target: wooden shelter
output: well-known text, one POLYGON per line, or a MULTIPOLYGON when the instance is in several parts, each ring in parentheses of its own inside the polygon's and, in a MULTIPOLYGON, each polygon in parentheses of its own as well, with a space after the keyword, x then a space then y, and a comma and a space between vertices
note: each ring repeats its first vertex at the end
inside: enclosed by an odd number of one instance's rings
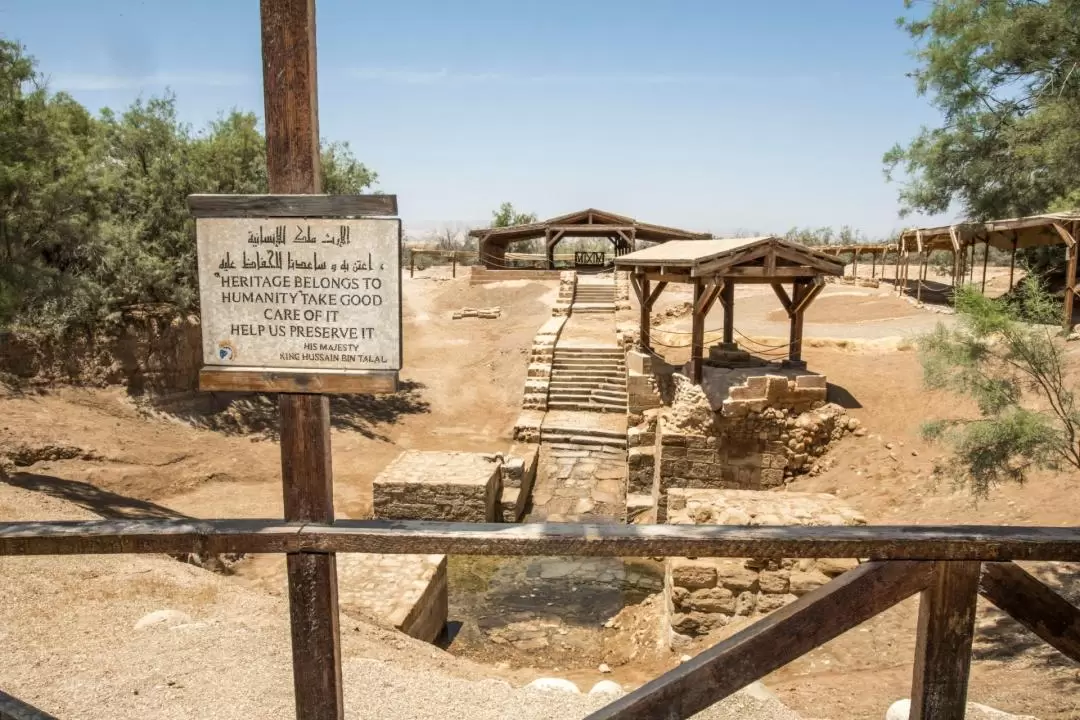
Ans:
POLYGON ((1052 213, 1047 214, 979 223, 964 223, 945 226, 904 230, 899 239, 900 255, 897 268, 898 286, 907 287, 910 269, 910 255, 913 251, 920 257, 919 274, 916 296, 920 298, 930 252, 938 250, 952 251, 953 255, 952 284, 954 288, 962 284, 970 266, 969 283, 975 283, 976 250, 979 244, 983 244, 981 288, 985 290, 989 250, 991 246, 1010 253, 1009 289, 1013 288, 1016 250, 1064 244, 1068 258, 1064 299, 1063 324, 1067 329, 1071 328, 1075 298, 1080 294, 1080 282, 1077 277, 1078 253, 1077 238, 1080 234, 1080 213, 1052 213))
MULTIPOLYGON (((477 238, 481 264, 490 269, 508 268, 507 249, 512 243, 538 239, 544 239, 548 270, 555 268, 555 248, 565 238, 605 238, 613 243, 613 253, 616 257, 637 250, 638 241, 663 243, 674 240, 703 240, 713 237, 708 233, 697 233, 682 229, 640 222, 630 217, 591 208, 535 223, 498 228, 480 228, 469 232, 470 237, 477 238)), ((596 264, 596 256, 588 258, 592 266, 596 264)))
POLYGON ((838 258, 842 255, 852 254, 852 278, 858 278, 858 270, 859 256, 867 254, 871 257, 871 279, 877 278, 879 263, 881 271, 881 277, 884 278, 885 272, 885 259, 888 253, 898 253, 898 245, 894 243, 882 243, 878 244, 858 244, 826 245, 814 246, 814 249, 824 254, 838 258))
POLYGON ((691 379, 700 384, 702 373, 705 317, 719 298, 724 309, 723 346, 727 349, 737 349, 734 339, 734 288, 737 283, 764 283, 772 286, 790 319, 790 338, 787 365, 804 368, 801 352, 805 311, 824 288, 824 276, 841 276, 845 264, 810 247, 771 236, 670 242, 616 257, 616 269, 631 271, 631 282, 640 303, 640 342, 643 350, 650 352, 650 312, 661 292, 671 282, 692 284, 694 289, 691 340, 691 379), (785 287, 786 283, 793 284, 790 296, 785 287))

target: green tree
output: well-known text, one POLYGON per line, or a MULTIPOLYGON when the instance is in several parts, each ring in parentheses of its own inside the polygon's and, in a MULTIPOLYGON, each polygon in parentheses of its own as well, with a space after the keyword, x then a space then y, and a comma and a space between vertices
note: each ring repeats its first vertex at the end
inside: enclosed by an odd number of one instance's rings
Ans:
MULTIPOLYGON (((916 42, 917 69, 912 73, 918 94, 928 96, 944 117, 941 127, 925 128, 906 146, 897 145, 883 156, 887 177, 904 176, 900 197, 904 211, 945 212, 956 202, 971 219, 984 220, 1080 207, 1080 115, 1075 110, 1080 97, 1080 3, 1075 0, 941 0, 897 22, 916 42)), ((904 0, 909 11, 917 4, 911 0, 904 0)))
POLYGON ((1068 383, 1064 345, 1056 326, 1059 309, 1034 274, 1026 277, 1022 300, 988 299, 971 286, 959 289, 956 299, 958 325, 951 329, 939 323, 935 331, 920 338, 919 345, 925 383, 929 388, 950 390, 974 400, 978 408, 978 418, 940 420, 925 424, 923 434, 930 439, 941 439, 951 445, 954 453, 940 468, 959 482, 968 482, 975 495, 985 495, 993 485, 1005 481, 1023 482, 1030 468, 1068 466, 1080 471, 1080 406, 1076 387, 1068 383))
POLYGON ((505 227, 535 223, 538 220, 536 214, 531 213, 518 212, 510 202, 504 202, 492 213, 493 219, 491 223, 491 227, 505 227))

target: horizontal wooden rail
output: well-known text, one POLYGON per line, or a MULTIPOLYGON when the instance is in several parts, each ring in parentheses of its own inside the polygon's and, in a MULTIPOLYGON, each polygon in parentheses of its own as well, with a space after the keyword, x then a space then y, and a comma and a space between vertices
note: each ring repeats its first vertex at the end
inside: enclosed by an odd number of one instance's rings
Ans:
POLYGON ((340 521, 331 526, 270 520, 208 520, 150 519, 76 522, 0 522, 0 555, 112 554, 117 553, 343 552, 402 554, 437 553, 472 555, 564 555, 624 557, 647 556, 799 558, 850 558, 912 560, 1037 560, 1080 561, 1080 528, 1009 526, 866 526, 844 527, 765 526, 596 525, 572 523, 486 524, 415 521, 340 521))

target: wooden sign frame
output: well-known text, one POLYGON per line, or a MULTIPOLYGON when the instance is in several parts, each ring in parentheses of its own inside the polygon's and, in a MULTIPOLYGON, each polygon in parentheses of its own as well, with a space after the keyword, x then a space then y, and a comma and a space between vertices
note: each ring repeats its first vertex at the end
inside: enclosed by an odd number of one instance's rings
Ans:
MULTIPOLYGON (((397 221, 397 255, 395 263, 399 278, 396 302, 399 308, 397 334, 399 359, 403 351, 402 333, 400 265, 402 232, 395 195, 323 195, 319 194, 275 195, 230 195, 196 194, 188 197, 188 207, 194 218, 259 218, 331 219, 383 219, 397 221)), ((380 394, 397 392, 399 370, 350 370, 203 365, 199 375, 199 390, 204 391, 333 394, 380 394)))

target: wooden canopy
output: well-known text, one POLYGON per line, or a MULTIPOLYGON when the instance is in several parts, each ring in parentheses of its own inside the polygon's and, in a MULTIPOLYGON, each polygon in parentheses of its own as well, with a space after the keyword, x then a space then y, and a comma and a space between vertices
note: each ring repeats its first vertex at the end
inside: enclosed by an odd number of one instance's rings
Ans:
POLYGON ((952 282, 954 288, 964 281, 966 270, 970 264, 969 282, 974 282, 975 251, 978 244, 983 244, 982 271, 982 287, 985 291, 989 248, 994 247, 1011 253, 1009 288, 1013 285, 1016 250, 1021 249, 1065 244, 1068 260, 1062 324, 1069 330, 1072 326, 1074 299, 1080 295, 1080 280, 1077 276, 1079 247, 1076 239, 1080 236, 1080 213, 1049 213, 1040 215, 976 223, 970 222, 936 227, 907 229, 899 237, 900 254, 904 256, 903 286, 907 286, 911 252, 917 253, 921 260, 917 296, 921 295, 929 253, 938 250, 952 251, 954 260, 952 282))
POLYGON ((852 254, 852 278, 857 280, 859 259, 860 255, 869 255, 871 260, 871 280, 878 277, 878 256, 881 256, 881 278, 885 277, 885 257, 890 253, 899 253, 899 245, 895 243, 877 243, 875 244, 831 244, 815 246, 813 247, 820 252, 838 258, 842 255, 852 254))
POLYGON ((774 289, 790 319, 789 366, 806 367, 801 357, 804 312, 824 287, 824 276, 842 276, 844 265, 841 261, 809 247, 773 236, 670 242, 616 257, 616 269, 631 271, 631 282, 640 303, 640 342, 643 350, 650 351, 650 313, 657 299, 669 282, 688 283, 694 286, 691 341, 691 377, 696 382, 701 382, 703 359, 704 319, 718 298, 724 308, 723 349, 737 350, 734 338, 734 286, 738 283, 767 283, 774 289), (790 296, 784 284, 793 283, 790 296))
POLYGON ((507 267, 506 255, 508 246, 516 242, 544 238, 545 242, 548 269, 554 269, 554 249, 562 239, 573 237, 593 237, 608 238, 613 244, 616 257, 636 249, 638 241, 663 243, 674 240, 699 240, 711 238, 710 233, 697 233, 682 229, 640 222, 633 218, 591 208, 581 211, 560 216, 536 223, 499 228, 483 228, 470 231, 469 236, 478 239, 480 259, 484 266, 493 269, 507 267))

